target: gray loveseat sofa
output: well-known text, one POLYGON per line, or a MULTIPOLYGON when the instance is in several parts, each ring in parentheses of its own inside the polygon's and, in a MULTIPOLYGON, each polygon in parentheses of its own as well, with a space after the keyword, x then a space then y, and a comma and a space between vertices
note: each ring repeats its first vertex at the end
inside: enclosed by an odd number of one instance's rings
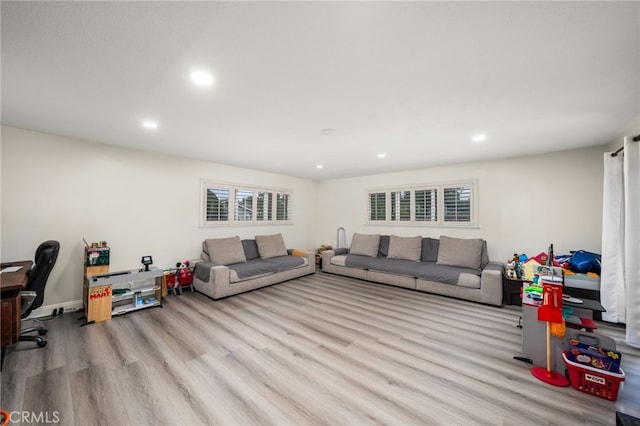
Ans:
POLYGON ((325 250, 322 254, 322 270, 325 272, 432 293, 498 306, 502 305, 502 263, 489 263, 485 241, 481 239, 461 239, 442 236, 438 239, 418 237, 403 237, 372 234, 354 234, 350 249, 325 250))
POLYGON ((209 239, 203 241, 201 259, 195 262, 194 275, 194 286, 196 290, 212 298, 217 299, 244 292, 314 273, 315 269, 315 255, 313 251, 293 250, 287 250, 281 234, 273 235, 259 235, 252 239, 241 240, 239 236, 227 238, 209 239))

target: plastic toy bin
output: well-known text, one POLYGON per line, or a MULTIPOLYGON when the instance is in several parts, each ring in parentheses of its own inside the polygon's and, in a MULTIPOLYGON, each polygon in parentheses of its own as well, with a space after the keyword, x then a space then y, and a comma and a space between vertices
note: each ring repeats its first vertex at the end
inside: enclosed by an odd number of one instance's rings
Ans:
POLYGON ((176 285, 176 280, 177 278, 175 273, 170 273, 165 275, 166 284, 168 289, 173 289, 176 285))
POLYGON ((620 385, 625 379, 624 371, 620 367, 619 373, 615 373, 595 368, 570 361, 567 357, 567 351, 563 351, 562 355, 568 370, 569 378, 570 382, 574 388, 583 392, 613 401, 617 399, 620 385))

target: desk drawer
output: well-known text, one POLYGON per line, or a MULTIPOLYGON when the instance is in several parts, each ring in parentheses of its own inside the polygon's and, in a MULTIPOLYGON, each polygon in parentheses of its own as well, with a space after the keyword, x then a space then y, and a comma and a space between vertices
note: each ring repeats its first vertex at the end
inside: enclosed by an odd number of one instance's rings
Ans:
POLYGON ((18 339, 20 331, 20 327, 21 299, 19 294, 15 296, 1 300, 1 306, 0 317, 2 318, 1 325, 1 346, 4 347, 16 343, 18 339))

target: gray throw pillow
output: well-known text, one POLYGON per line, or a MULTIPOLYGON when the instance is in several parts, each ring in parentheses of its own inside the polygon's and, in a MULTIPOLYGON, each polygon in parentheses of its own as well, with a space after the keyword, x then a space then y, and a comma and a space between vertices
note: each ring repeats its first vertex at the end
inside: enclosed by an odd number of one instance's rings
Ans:
POLYGON ((483 269, 487 266, 490 261, 488 255, 487 244, 486 240, 483 240, 483 244, 481 258, 481 266, 480 264, 481 269, 483 269))
POLYGON ((260 258, 265 259, 281 256, 285 256, 288 254, 283 238, 281 234, 275 234, 273 235, 256 235, 256 242, 260 256, 260 258))
POLYGON ((210 259, 206 242, 206 240, 202 242, 202 250, 200 258, 204 261, 209 262, 210 260, 210 259))
POLYGON ((362 255, 372 257, 377 257, 380 240, 380 234, 364 234, 354 233, 351 244, 349 253, 352 254, 362 255))
POLYGON ((260 258, 258 248, 255 239, 245 239, 241 241, 246 259, 247 261, 260 258))
POLYGON ((390 236, 386 235, 382 235, 380 236, 378 252, 377 256, 380 257, 387 257, 388 255, 389 246, 390 240, 390 236))
POLYGON ((422 241, 422 245, 421 260, 423 262, 437 262, 438 258, 439 240, 434 238, 425 237, 422 241))
POLYGON ((402 237, 390 235, 389 248, 387 258, 404 259, 419 262, 421 257, 422 247, 422 236, 410 237, 402 237))
POLYGON ((220 265, 227 265, 237 263, 246 262, 246 259, 242 245, 241 240, 239 236, 215 239, 209 239, 205 240, 210 260, 213 264, 220 265))
POLYGON ((462 267, 474 269, 480 269, 481 265, 483 241, 482 239, 463 239, 440 236, 437 264, 442 265, 462 267))

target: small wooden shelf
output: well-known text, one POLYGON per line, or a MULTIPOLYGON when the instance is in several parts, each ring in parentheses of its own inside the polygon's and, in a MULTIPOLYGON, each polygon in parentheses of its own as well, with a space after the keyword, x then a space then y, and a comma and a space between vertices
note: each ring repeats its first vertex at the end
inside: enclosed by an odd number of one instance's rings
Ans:
POLYGON ((112 299, 112 303, 114 303, 133 298, 136 293, 140 292, 144 295, 148 296, 157 291, 161 290, 161 286, 155 286, 150 288, 136 289, 127 290, 127 293, 117 294, 113 294, 112 299))
POLYGON ((136 305, 132 304, 116 306, 112 311, 112 316, 122 315, 131 312, 139 310, 157 306, 161 306, 161 302, 157 300, 152 303, 146 303, 142 305, 136 305))
POLYGON ((85 311, 87 323, 109 320, 112 316, 125 314, 125 313, 162 305, 163 285, 163 273, 161 269, 153 268, 147 271, 138 269, 97 275, 90 275, 85 277, 84 293, 85 297, 85 311), (136 304, 136 295, 141 295, 144 300, 155 299, 150 303, 136 304), (126 292, 114 294, 114 290, 126 290, 126 292))

